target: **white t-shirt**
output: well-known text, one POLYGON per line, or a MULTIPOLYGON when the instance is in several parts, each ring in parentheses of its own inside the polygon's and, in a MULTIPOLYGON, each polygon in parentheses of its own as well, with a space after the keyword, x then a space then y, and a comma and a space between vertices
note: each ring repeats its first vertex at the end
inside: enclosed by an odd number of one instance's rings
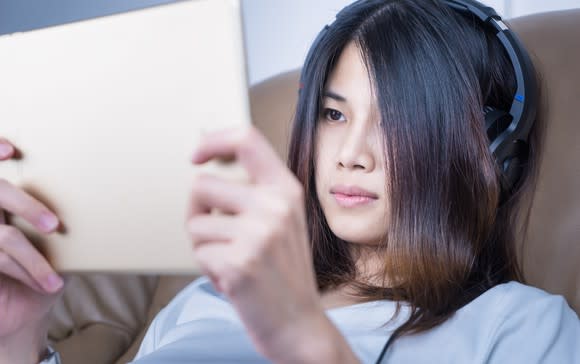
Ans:
MULTIPOLYGON (((405 336, 397 340, 383 359, 383 363, 461 363, 526 363, 580 364, 580 320, 562 296, 552 295, 541 290, 515 282, 510 282, 492 288, 462 308, 450 319, 443 324, 427 332, 414 336, 405 336)), ((225 296, 215 291, 208 277, 200 277, 188 286, 165 308, 160 312, 151 325, 143 341, 134 364, 212 363, 269 363, 254 348, 234 309, 225 296)), ((392 331, 406 319, 408 312, 404 306, 397 320, 385 327, 380 327, 394 315, 395 302, 382 300, 326 310, 326 314, 342 333, 362 363, 374 363, 392 331)))

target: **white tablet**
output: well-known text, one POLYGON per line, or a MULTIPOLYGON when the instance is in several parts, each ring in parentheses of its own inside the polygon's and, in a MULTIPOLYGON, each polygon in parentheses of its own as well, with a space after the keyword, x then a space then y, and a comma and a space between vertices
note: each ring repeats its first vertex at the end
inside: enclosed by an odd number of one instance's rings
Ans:
POLYGON ((63 222, 64 230, 50 235, 40 235, 23 219, 15 217, 10 222, 23 230, 47 256, 55 268, 61 272, 102 271, 114 272, 199 273, 185 227, 188 200, 196 168, 189 161, 202 132, 250 123, 240 4, 238 0, 187 0, 129 12, 0 37, 0 136, 8 138, 23 152, 21 160, 0 162, 0 176, 23 188, 53 209, 63 222))

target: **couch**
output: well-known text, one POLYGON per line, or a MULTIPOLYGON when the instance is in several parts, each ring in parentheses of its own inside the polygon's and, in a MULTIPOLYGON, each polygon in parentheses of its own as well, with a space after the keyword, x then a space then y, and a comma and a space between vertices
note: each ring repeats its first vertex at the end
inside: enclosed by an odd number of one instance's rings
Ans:
MULTIPOLYGON (((564 295, 576 313, 580 311, 580 110, 575 110, 580 104, 580 9, 526 16, 508 21, 529 50, 537 69, 542 76, 543 93, 539 107, 540 116, 546 125, 546 130, 537 189, 528 202, 531 207, 529 230, 519 238, 522 245, 519 254, 528 283, 556 294, 564 295)), ((126 363, 132 359, 151 320, 171 299, 176 293, 195 278, 195 276, 81 275, 70 277, 62 298, 56 306, 52 315, 49 336, 52 343, 61 354, 64 363, 102 364, 107 363, 126 363)), ((274 77, 252 87, 250 91, 253 122, 264 132, 281 156, 285 159, 289 128, 297 95, 299 70, 295 70, 274 77)))

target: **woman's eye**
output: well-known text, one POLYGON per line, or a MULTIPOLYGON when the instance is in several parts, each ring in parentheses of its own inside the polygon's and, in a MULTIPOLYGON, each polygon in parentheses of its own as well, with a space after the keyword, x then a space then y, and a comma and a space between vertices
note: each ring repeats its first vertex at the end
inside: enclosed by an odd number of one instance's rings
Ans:
POLYGON ((331 121, 345 121, 344 115, 339 111, 334 109, 326 108, 323 112, 323 116, 327 119, 331 121))

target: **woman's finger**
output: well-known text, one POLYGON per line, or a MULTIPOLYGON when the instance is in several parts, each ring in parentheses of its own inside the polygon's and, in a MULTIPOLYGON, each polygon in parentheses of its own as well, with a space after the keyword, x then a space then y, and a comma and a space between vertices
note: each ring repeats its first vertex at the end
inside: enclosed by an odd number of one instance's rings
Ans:
POLYGON ((232 216, 213 214, 212 215, 202 214, 190 218, 187 223, 187 230, 193 242, 194 248, 200 244, 211 242, 228 242, 230 241, 240 234, 240 219, 232 216))
POLYGON ((205 243, 194 246, 195 258, 200 267, 202 273, 210 278, 215 288, 219 291, 227 294, 231 293, 229 285, 224 285, 223 281, 229 279, 226 272, 234 272, 230 267, 231 263, 227 261, 228 254, 231 254, 231 245, 226 242, 207 242, 205 243))
POLYGON ((57 291, 62 287, 63 282, 43 256, 36 250, 21 231, 14 227, 9 225, 0 225, 0 251, 9 256, 22 266, 29 275, 46 291, 52 293, 57 291))
POLYGON ((10 159, 14 155, 15 149, 13 145, 7 140, 3 138, 0 138, 0 161, 3 160, 10 159))
POLYGON ((46 206, 22 190, 16 187, 6 180, 0 179, 0 208, 4 209, 13 214, 22 217, 33 225, 42 232, 48 233, 53 231, 58 227, 59 223, 58 219, 55 214, 50 211, 46 206))
POLYGON ((4 274, 20 282, 42 294, 46 294, 46 290, 41 287, 28 273, 24 268, 11 257, 7 254, 0 250, 0 274, 4 274))
POLYGON ((195 215, 209 212, 216 209, 228 214, 237 214, 242 212, 255 203, 255 186, 240 183, 209 175, 198 175, 192 188, 188 214, 187 217, 190 218, 195 215))
POLYGON ((273 183, 283 180, 288 172, 284 164, 266 138, 253 126, 231 129, 216 132, 206 135, 197 148, 192 158, 192 162, 196 164, 201 164, 215 158, 235 159, 240 162, 247 171, 250 176, 251 180, 260 183, 273 183))

